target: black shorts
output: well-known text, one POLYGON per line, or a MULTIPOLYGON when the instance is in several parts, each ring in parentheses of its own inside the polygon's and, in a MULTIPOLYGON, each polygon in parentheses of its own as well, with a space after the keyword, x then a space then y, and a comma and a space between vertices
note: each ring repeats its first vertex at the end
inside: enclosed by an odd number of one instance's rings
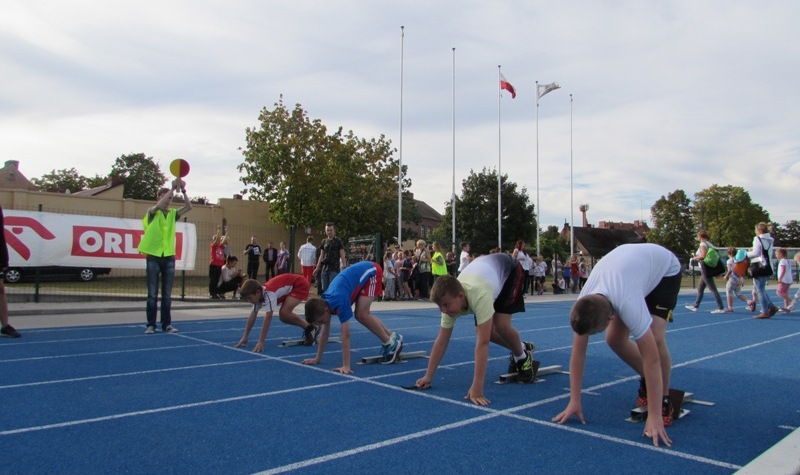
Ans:
POLYGON ((657 316, 668 321, 672 321, 672 313, 676 305, 678 295, 681 285, 682 276, 680 272, 678 274, 671 276, 664 277, 659 283, 645 298, 646 304, 651 315, 657 316))
POLYGON ((525 274, 520 264, 517 262, 506 280, 500 293, 494 302, 494 312, 508 314, 525 312, 523 287, 525 280, 525 274))

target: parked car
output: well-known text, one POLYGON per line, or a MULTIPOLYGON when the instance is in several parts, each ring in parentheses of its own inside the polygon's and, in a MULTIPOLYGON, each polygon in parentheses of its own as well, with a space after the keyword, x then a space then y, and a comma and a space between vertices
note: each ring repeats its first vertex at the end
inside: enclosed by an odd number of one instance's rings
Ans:
POLYGON ((56 266, 44 266, 40 267, 10 267, 6 270, 4 280, 8 283, 15 283, 21 281, 32 281, 36 279, 37 269, 41 280, 53 281, 68 280, 78 280, 86 282, 92 281, 99 275, 106 275, 110 273, 111 268, 74 267, 56 266))

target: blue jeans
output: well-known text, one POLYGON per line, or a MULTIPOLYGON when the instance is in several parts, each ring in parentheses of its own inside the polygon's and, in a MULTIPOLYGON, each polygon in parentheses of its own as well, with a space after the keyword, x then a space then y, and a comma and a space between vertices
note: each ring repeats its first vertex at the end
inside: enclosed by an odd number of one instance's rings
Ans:
POLYGON ((340 272, 337 270, 332 269, 328 270, 322 270, 320 274, 321 274, 321 279, 322 289, 321 287, 322 292, 326 291, 333 280, 340 272))
POLYGON ((764 313, 769 313, 770 308, 774 306, 766 292, 766 285, 769 279, 769 276, 764 276, 762 277, 754 277, 754 283, 759 303, 761 312, 764 313))
POLYGON ((146 309, 147 325, 155 327, 156 325, 158 292, 159 274, 161 277, 161 320, 162 330, 171 324, 171 295, 175 272, 175 256, 163 257, 159 257, 148 255, 146 257, 146 274, 147 290, 146 309))

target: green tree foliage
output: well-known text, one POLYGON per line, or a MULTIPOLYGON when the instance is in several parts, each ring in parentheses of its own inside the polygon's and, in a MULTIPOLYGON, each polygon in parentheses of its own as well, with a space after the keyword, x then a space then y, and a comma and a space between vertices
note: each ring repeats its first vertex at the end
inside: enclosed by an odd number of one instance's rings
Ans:
POLYGON ((782 247, 800 247, 800 221, 796 220, 791 220, 781 225, 774 225, 772 233, 778 240, 778 245, 782 247))
MULTIPOLYGON (((463 190, 460 199, 457 196, 456 207, 456 241, 470 241, 472 252, 487 253, 497 245, 498 192, 497 181, 498 175, 496 171, 488 171, 485 167, 480 174, 471 170, 467 178, 462 181, 463 190)), ((536 228, 533 203, 531 204, 525 188, 517 191, 517 184, 509 181, 507 175, 503 175, 501 185, 502 207, 501 213, 503 221, 502 233, 504 250, 511 249, 516 240, 521 239, 529 245, 536 240, 536 228)), ((446 236, 448 243, 452 238, 452 201, 446 206, 444 219, 435 232, 435 236, 446 236)))
MULTIPOLYGON (((561 257, 562 263, 568 255, 569 256, 570 243, 568 238, 562 238, 558 227, 554 225, 549 225, 545 231, 540 236, 540 248, 542 256, 549 266, 550 262, 556 253, 561 257)), ((535 253, 535 248, 528 248, 535 253)))
POLYGON ((647 236, 647 241, 659 244, 671 250, 678 255, 686 255, 691 253, 695 244, 696 229, 693 222, 691 202, 684 190, 678 189, 664 197, 663 194, 651 208, 651 217, 653 225, 647 236))
POLYGON ((72 193, 83 190, 87 187, 87 178, 79 174, 75 168, 69 169, 53 170, 49 173, 44 175, 40 178, 32 178, 30 181, 42 191, 60 193, 72 193))
MULTIPOLYGON (((392 158, 391 142, 382 135, 377 139, 365 139, 355 136, 352 131, 345 134, 341 128, 331 134, 319 119, 312 120, 298 103, 292 111, 286 108, 281 97, 272 110, 264 108, 259 115, 260 127, 246 129, 246 146, 242 151, 244 161, 237 167, 250 199, 268 201, 272 219, 288 226, 296 225, 321 227, 327 221, 335 221, 340 237, 381 232, 386 236, 395 236, 397 228, 397 180, 398 162, 392 158)), ((413 203, 404 201, 404 220, 413 215, 413 203)), ((411 184, 403 167, 404 188, 408 188, 411 184)))
POLYGON ((108 177, 97 174, 96 173, 94 177, 87 177, 86 188, 95 188, 106 185, 108 182, 108 177))
POLYGON ((746 247, 752 242, 754 226, 761 221, 769 222, 769 213, 757 204, 753 203, 749 193, 740 187, 731 185, 721 186, 715 184, 710 187, 695 194, 693 209, 693 216, 699 228, 706 229, 709 233, 711 242, 718 246, 731 246, 746 247))
POLYGON ((166 175, 162 173, 159 166, 152 157, 148 157, 143 153, 123 155, 116 158, 109 175, 117 177, 121 180, 124 186, 123 198, 131 199, 156 200, 158 190, 167 180, 166 175))

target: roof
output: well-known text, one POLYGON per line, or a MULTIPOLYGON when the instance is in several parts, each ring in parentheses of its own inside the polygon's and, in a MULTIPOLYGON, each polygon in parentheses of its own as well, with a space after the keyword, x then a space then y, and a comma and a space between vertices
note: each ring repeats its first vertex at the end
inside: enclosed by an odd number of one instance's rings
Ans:
POLYGON ((444 218, 440 213, 423 201, 414 199, 418 210, 420 214, 423 219, 429 219, 433 220, 440 221, 444 218))
POLYGON ((632 230, 625 230, 594 228, 579 227, 574 227, 574 240, 587 251, 592 257, 599 258, 607 254, 620 245, 632 243, 643 243, 647 241, 632 230))

